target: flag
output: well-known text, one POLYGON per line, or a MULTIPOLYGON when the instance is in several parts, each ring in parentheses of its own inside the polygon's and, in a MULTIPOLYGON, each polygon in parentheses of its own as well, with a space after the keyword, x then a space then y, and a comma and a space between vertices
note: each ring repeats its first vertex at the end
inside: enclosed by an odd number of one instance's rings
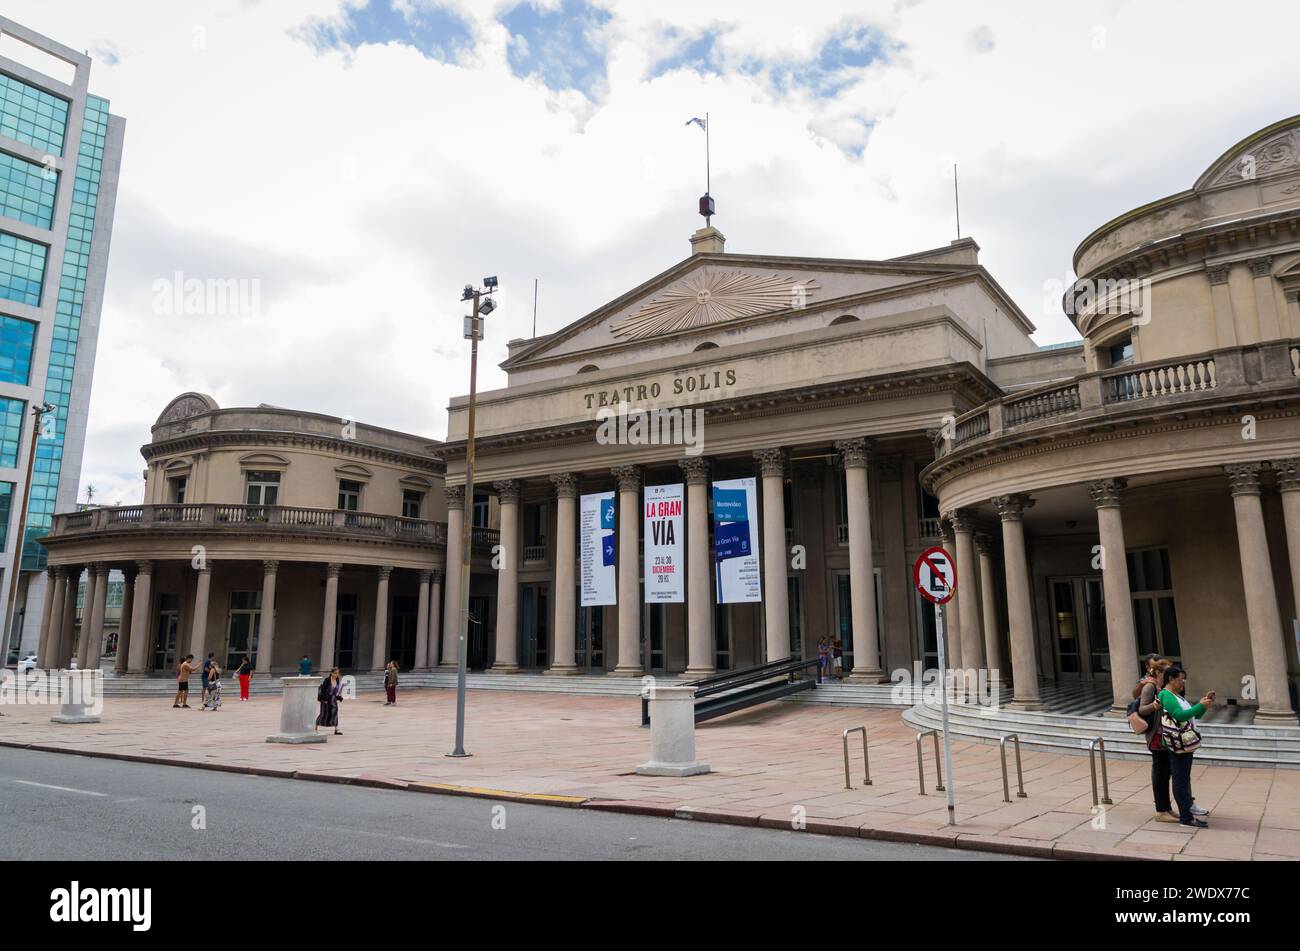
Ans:
POLYGON ((707 120, 697 117, 693 117, 684 124, 688 126, 692 124, 698 125, 702 130, 707 131, 707 120))

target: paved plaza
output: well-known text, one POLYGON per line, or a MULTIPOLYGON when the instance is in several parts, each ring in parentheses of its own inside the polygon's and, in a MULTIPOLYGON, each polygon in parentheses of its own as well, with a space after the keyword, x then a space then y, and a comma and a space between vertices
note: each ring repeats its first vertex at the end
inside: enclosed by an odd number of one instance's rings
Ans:
POLYGON ((697 757, 713 766, 711 774, 681 779, 637 776, 634 768, 649 758, 649 731, 639 727, 639 700, 518 692, 470 692, 467 702, 466 760, 443 756, 453 746, 455 693, 447 690, 411 690, 400 693, 398 707, 385 707, 382 693, 365 693, 341 706, 342 736, 330 736, 327 744, 285 747, 264 742, 279 726, 279 698, 228 699, 220 711, 172 709, 169 700, 109 699, 100 724, 75 726, 50 723, 51 707, 7 707, 0 719, 0 744, 303 778, 403 786, 419 791, 518 799, 568 806, 787 828, 801 822, 809 832, 892 839, 1059 858, 1232 859, 1300 859, 1300 770, 1197 766, 1193 782, 1198 803, 1212 810, 1209 829, 1195 830, 1153 821, 1147 761, 1123 760, 1109 763, 1111 805, 1098 817, 1092 803, 1088 758, 1027 750, 1022 754, 1027 799, 1016 798, 1013 762, 1011 804, 1004 803, 997 746, 953 742, 957 824, 947 826, 945 795, 934 791, 933 746, 926 740, 927 796, 918 793, 915 735, 897 711, 776 703, 699 725, 697 757), (841 731, 862 724, 869 730, 872 786, 862 787, 861 742, 853 737, 852 791, 844 788, 841 731))

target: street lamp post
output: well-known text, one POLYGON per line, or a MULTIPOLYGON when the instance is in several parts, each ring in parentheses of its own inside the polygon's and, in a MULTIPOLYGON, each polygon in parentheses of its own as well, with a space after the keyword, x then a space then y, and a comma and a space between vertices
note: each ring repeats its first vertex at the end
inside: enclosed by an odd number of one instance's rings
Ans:
POLYGON ((37 442, 41 436, 44 416, 55 411, 55 407, 48 403, 32 406, 33 424, 25 481, 12 568, 12 579, 5 616, 4 632, 0 640, 4 651, 0 655, 0 667, 7 666, 18 583, 21 575, 21 566, 25 544, 25 533, 31 485, 33 476, 37 442))
POLYGON ((491 297, 498 284, 497 277, 487 277, 481 290, 467 284, 462 295, 462 301, 472 302, 472 314, 466 318, 465 335, 471 342, 470 383, 467 425, 465 503, 468 510, 462 520, 462 528, 458 623, 456 732, 454 750, 447 756, 466 757, 470 755, 464 750, 464 733, 468 629, 472 555, 475 446, 476 387, 478 344, 483 335, 482 319, 497 307, 491 297))

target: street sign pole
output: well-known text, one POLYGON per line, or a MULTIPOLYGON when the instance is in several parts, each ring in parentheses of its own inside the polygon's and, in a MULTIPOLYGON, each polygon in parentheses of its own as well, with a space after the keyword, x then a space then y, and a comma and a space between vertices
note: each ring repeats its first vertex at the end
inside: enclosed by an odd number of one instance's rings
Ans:
POLYGON ((936 637, 938 652, 938 661, 941 685, 944 769, 948 780, 946 786, 948 825, 955 825, 955 779, 953 775, 949 726, 949 711, 947 689, 947 678, 944 617, 944 604, 936 604, 936 637))

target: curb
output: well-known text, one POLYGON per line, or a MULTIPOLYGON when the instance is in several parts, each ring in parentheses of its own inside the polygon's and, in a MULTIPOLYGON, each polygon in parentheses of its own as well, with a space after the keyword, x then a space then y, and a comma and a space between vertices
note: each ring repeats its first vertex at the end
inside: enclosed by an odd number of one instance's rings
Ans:
MULTIPOLYGON (((708 810, 640 800, 598 799, 389 779, 367 775, 349 776, 208 762, 191 762, 146 755, 84 750, 0 739, 0 747, 122 761, 316 782, 568 808, 747 827, 758 827, 791 831, 790 818, 708 810)), ((808 819, 800 831, 809 834, 850 837, 1005 854, 1053 860, 1090 861, 1163 861, 1148 855, 1070 847, 1051 842, 1041 843, 960 832, 925 832, 843 825, 820 819, 808 819)))

